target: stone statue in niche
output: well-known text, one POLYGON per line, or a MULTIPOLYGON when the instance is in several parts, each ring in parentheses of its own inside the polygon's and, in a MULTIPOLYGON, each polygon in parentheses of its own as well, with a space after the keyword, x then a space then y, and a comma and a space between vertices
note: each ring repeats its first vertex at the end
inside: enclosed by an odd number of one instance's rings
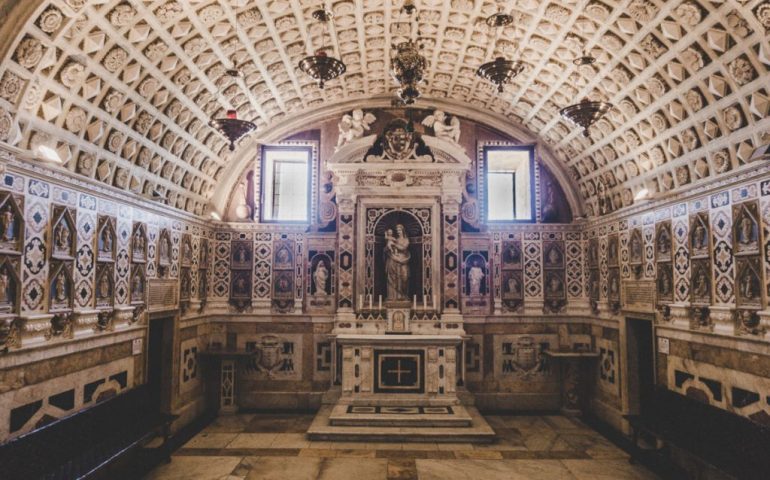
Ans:
POLYGON ((289 248, 286 244, 281 244, 278 248, 275 255, 274 269, 289 269, 293 268, 292 261, 293 256, 289 248))
POLYGON ((344 114, 341 119, 338 125, 339 131, 338 141, 335 150, 337 150, 346 144, 356 139, 362 138, 365 132, 369 130, 372 123, 376 121, 376 117, 371 113, 365 113, 360 109, 355 109, 349 114, 344 114))
POLYGON ((16 240, 16 227, 17 221, 15 213, 10 205, 6 205, 2 212, 0 214, 0 226, 2 229, 2 239, 6 242, 12 242, 16 240))
POLYGON ((316 266, 313 276, 314 284, 315 282, 315 295, 328 295, 329 293, 327 285, 327 281, 329 277, 329 272, 326 266, 324 261, 319 261, 316 266))
POLYGON ((190 295, 190 279, 188 274, 184 273, 181 277, 180 284, 180 297, 182 298, 189 299, 190 295))
POLYGON ((662 297, 670 297, 672 293, 672 280, 670 275, 668 271, 664 268, 660 268, 658 276, 658 295, 662 297))
POLYGON ((758 257, 742 257, 737 259, 737 273, 736 286, 737 302, 739 306, 760 306, 761 302, 761 293, 760 266, 758 257))
POLYGON ((708 255, 708 230, 699 216, 695 218, 694 227, 692 231, 691 238, 692 251, 693 256, 700 255, 708 255))
POLYGON ((249 252, 245 243, 239 243, 234 245, 233 260, 234 266, 240 267, 249 266, 250 263, 249 252))
POLYGON ((145 250, 145 239, 143 234, 140 228, 137 228, 133 234, 132 247, 134 257, 143 259, 145 250))
POLYGON ((101 251, 105 253, 112 253, 112 246, 113 242, 111 233, 108 227, 106 227, 102 230, 101 241, 102 246, 101 251))
POLYGON ((144 297, 144 281, 140 273, 135 273, 132 279, 131 286, 131 298, 132 302, 139 302, 143 301, 144 297))
POLYGON ((11 280, 6 268, 2 267, 0 270, 0 312, 2 311, 13 310, 14 303, 11 280))
POLYGON ((519 298, 522 293, 521 284, 515 275, 510 275, 506 280, 504 286, 504 291, 509 297, 514 298, 519 298))
POLYGON ((166 265, 170 263, 170 243, 167 238, 161 238, 159 249, 159 257, 160 263, 166 265))
POLYGON ((364 158, 364 162, 404 162, 408 161, 423 162, 434 162, 433 154, 418 134, 414 132, 413 125, 402 119, 396 119, 388 123, 382 135, 378 136, 374 144, 367 152, 364 158))
POLYGON ((563 264, 563 257, 561 251, 557 245, 552 243, 548 249, 544 259, 546 267, 561 267, 563 264))
POLYGON ((631 236, 630 240, 629 251, 630 261, 633 263, 641 263, 643 256, 643 248, 642 243, 641 234, 638 230, 634 230, 631 236))
POLYGON ((693 300, 700 301, 704 301, 708 302, 710 298, 710 283, 709 272, 705 265, 693 264, 692 285, 692 294, 693 300))
POLYGON ((395 236, 392 228, 388 229, 385 234, 385 246, 384 251, 387 280, 387 299, 399 301, 408 300, 408 286, 410 273, 409 268, 409 263, 411 256, 409 249, 410 240, 403 225, 400 224, 395 226, 395 236))
POLYGON ((750 252, 754 252, 758 250, 758 245, 759 231, 758 224, 749 207, 742 206, 735 227, 736 253, 750 252))
POLYGON ((111 297, 111 288, 110 281, 106 273, 101 276, 99 282, 97 294, 100 300, 109 300, 111 297))
POLYGON ((617 237, 608 237, 608 263, 613 266, 618 265, 618 241, 617 237))
POLYGON ((475 296, 481 295, 481 291, 484 284, 485 272, 479 264, 479 260, 475 259, 472 265, 469 269, 468 275, 469 279, 470 289, 470 295, 475 296))
POLYGON ((56 227, 54 233, 54 250, 56 254, 71 255, 71 233, 69 228, 65 221, 61 221, 56 227))
POLYGON ((656 244, 656 252, 658 256, 658 260, 670 258, 671 248, 671 237, 670 230, 668 224, 663 224, 660 228, 658 234, 656 244))
POLYGON ((64 303, 68 301, 67 281, 66 276, 64 270, 61 270, 56 277, 54 281, 54 298, 57 304, 64 303))
POLYGON ((754 300, 758 293, 758 286, 756 281, 754 277, 748 269, 744 273, 744 274, 740 280, 740 286, 739 284, 740 291, 744 299, 749 300, 754 300))
POLYGON ((550 273, 546 283, 545 296, 549 298, 560 298, 564 296, 564 284, 559 274, 555 273, 550 273))
POLYGON ((433 114, 426 117, 422 122, 423 125, 427 127, 432 128, 436 137, 459 145, 460 133, 460 123, 459 118, 453 115, 451 116, 440 110, 435 110, 433 114))
POLYGON ((514 268, 521 266, 521 250, 517 242, 504 242, 503 259, 503 267, 514 268))

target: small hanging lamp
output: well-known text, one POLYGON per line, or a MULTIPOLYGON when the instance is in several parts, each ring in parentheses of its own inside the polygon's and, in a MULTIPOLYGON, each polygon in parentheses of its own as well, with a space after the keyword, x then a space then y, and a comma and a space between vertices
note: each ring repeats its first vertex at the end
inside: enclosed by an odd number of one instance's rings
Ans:
POLYGON ((300 61, 298 66, 300 70, 315 80, 322 90, 325 83, 338 77, 345 73, 346 69, 346 65, 340 60, 330 56, 326 53, 324 45, 324 39, 327 32, 327 26, 331 21, 333 14, 327 10, 319 9, 312 12, 312 17, 322 24, 323 29, 321 39, 321 47, 314 52, 315 54, 304 58, 300 61))

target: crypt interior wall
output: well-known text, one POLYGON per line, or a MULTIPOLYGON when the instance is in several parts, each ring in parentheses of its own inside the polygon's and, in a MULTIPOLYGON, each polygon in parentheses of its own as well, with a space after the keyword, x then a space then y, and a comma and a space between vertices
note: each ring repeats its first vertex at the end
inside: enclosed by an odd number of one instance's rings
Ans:
MULTIPOLYGON (((19 282, 14 309, 4 315, 3 353, 0 357, 0 402, 13 418, 0 418, 3 438, 31 430, 44 416, 57 417, 91 404, 102 390, 120 391, 145 381, 147 319, 172 314, 176 331, 171 409, 182 416, 177 429, 210 407, 198 355, 212 344, 234 344, 243 350, 278 344, 276 360, 268 366, 257 362, 244 366, 236 394, 240 407, 317 409, 333 378, 331 344, 327 336, 332 330, 339 282, 338 262, 345 253, 336 240, 345 227, 338 215, 334 181, 324 173, 324 162, 333 155, 338 133, 336 118, 289 137, 287 141, 314 144, 317 150, 316 213, 311 227, 266 224, 238 216, 238 206, 245 204, 255 219, 259 204, 259 171, 243 171, 244 189, 235 189, 224 222, 213 222, 59 173, 53 174, 3 152, 7 165, 0 183, 0 200, 12 197, 23 213, 24 235, 17 249, 0 254, 19 282), (53 230, 62 207, 70 210, 75 228, 71 233, 73 256, 53 257, 56 239, 53 230), (69 306, 52 308, 55 284, 50 272, 63 263, 71 283, 69 306), (98 231, 104 217, 115 224, 114 260, 100 260, 98 231), (321 295, 311 277, 319 254, 326 256, 332 280, 321 295), (98 271, 111 271, 113 296, 110 304, 98 303, 98 271), (146 232, 146 257, 134 253, 133 235, 138 230, 146 232), (149 292, 153 287, 171 289, 174 301, 167 305, 149 292), (171 242, 167 262, 159 257, 163 237, 171 242), (131 286, 137 277, 147 282, 136 297, 131 286), (61 403, 63 393, 78 400, 61 403)), ((770 267, 767 244, 770 233, 770 190, 765 166, 725 181, 685 189, 679 195, 601 217, 573 220, 562 189, 541 163, 536 176, 538 221, 532 224, 488 226, 478 219, 476 168, 466 181, 456 248, 460 271, 460 304, 468 336, 466 385, 483 411, 557 409, 563 380, 542 351, 588 344, 602 355, 592 374, 590 408, 619 429, 624 429, 620 416, 629 409, 625 346, 624 318, 642 315, 655 323, 658 384, 767 424, 769 385, 767 304, 770 267), (464 271, 477 259, 486 259, 484 287, 472 302, 464 271), (635 284, 656 290, 657 295, 647 304, 629 296, 635 284), (696 228, 706 227, 710 253, 702 257, 696 228), (740 227, 746 217, 756 222, 746 242, 740 227)), ((461 118, 460 148, 476 163, 481 145, 517 143, 493 129, 461 118)), ((373 111, 372 133, 403 111, 388 109, 373 111)), ((416 111, 415 125, 423 135, 435 133, 420 122, 430 111, 416 111)))

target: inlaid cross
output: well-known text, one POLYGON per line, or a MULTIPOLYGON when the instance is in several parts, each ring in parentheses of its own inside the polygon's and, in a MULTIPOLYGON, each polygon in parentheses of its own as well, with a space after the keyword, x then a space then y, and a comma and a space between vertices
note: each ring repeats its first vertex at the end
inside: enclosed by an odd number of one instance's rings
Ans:
POLYGON ((397 376, 397 384, 400 385, 401 383, 401 374, 403 373, 407 374, 412 372, 411 371, 410 369, 405 370, 401 370, 401 359, 397 360, 397 366, 395 370, 388 370, 387 373, 395 373, 397 376))

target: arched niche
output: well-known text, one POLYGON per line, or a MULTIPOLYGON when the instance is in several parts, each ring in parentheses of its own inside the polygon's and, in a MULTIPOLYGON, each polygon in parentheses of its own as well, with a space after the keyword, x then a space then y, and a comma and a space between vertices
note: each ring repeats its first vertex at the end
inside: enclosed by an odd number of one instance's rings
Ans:
POLYGON ((97 244, 97 260, 101 262, 114 262, 116 257, 116 241, 117 239, 115 227, 115 218, 108 216, 99 216, 96 240, 97 244))
POLYGON ((54 261, 49 274, 49 311, 54 312, 63 312, 72 310, 74 289, 72 270, 68 262, 64 262, 54 261))
POLYGON ((54 205, 51 226, 51 258, 62 260, 72 260, 75 256, 76 241, 77 235, 75 216, 77 211, 74 208, 54 205))
POLYGON ((23 205, 23 197, 14 195, 9 192, 0 192, 0 253, 18 254, 22 251, 24 226, 23 205))

